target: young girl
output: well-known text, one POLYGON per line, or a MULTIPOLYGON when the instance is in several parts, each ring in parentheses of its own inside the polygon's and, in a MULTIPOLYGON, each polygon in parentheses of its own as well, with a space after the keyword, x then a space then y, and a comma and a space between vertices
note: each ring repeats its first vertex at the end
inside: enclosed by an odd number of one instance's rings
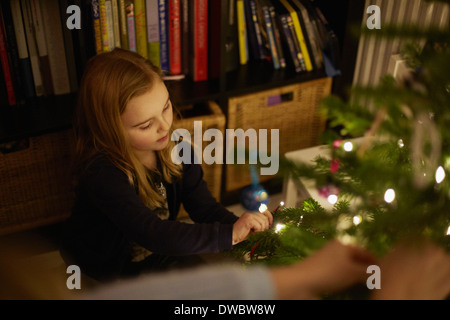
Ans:
POLYGON ((272 215, 267 211, 259 214, 246 212, 239 218, 227 210, 212 197, 205 184, 201 167, 197 164, 174 165, 171 158, 171 152, 176 143, 171 140, 173 112, 169 94, 157 68, 138 54, 120 49, 115 50, 95 56, 89 62, 80 85, 78 106, 74 125, 76 136, 76 170, 78 178, 75 204, 64 235, 61 253, 68 263, 78 265, 82 272, 98 280, 107 280, 113 277, 139 273, 143 270, 166 268, 183 257, 231 249, 232 245, 244 240, 250 232, 265 231, 272 223, 272 215), (195 224, 176 221, 181 202, 195 224))

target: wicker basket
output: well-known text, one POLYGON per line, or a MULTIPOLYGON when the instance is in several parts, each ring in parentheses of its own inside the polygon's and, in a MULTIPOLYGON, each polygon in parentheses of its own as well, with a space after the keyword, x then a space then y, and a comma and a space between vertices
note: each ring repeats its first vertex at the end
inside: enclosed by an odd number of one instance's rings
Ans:
POLYGON ((70 154, 73 141, 70 130, 31 138, 28 143, 28 148, 18 151, 4 154, 0 152, 0 235, 28 229, 61 221, 69 216, 74 197, 73 187, 70 172, 70 154))
MULTIPOLYGON (((220 108, 215 102, 209 101, 206 105, 186 106, 178 108, 184 117, 178 118, 174 120, 174 127, 187 129, 190 132, 192 140, 194 137, 194 121, 202 121, 202 133, 211 128, 219 129, 224 136, 225 128, 225 117, 220 108)), ((201 164, 204 174, 204 179, 212 195, 219 201, 221 196, 222 170, 222 164, 213 164, 209 165, 203 162, 201 164)), ((182 207, 179 215, 180 219, 188 215, 182 207)), ((202 151, 211 142, 207 141, 208 142, 203 142, 202 151)))
MULTIPOLYGON (((323 78, 315 80, 237 97, 229 98, 228 123, 227 128, 234 129, 242 128, 244 131, 250 129, 267 129, 269 146, 270 151, 270 129, 279 129, 279 154, 282 155, 287 152, 317 145, 320 136, 326 126, 326 119, 318 111, 320 100, 331 93, 332 78, 323 78)), ((248 165, 229 164, 226 168, 226 191, 233 191, 251 184, 251 180, 248 165)), ((260 181, 268 181, 272 176, 260 176, 260 181)))

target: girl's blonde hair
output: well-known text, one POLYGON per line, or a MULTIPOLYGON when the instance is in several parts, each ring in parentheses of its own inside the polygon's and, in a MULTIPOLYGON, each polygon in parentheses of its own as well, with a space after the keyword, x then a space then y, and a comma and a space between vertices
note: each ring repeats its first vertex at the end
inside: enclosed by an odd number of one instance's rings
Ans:
MULTIPOLYGON (((78 174, 84 171, 97 153, 106 154, 116 166, 126 174, 131 185, 137 187, 142 201, 150 208, 162 207, 164 199, 156 190, 152 175, 136 157, 133 152, 126 136, 121 120, 121 116, 130 100, 151 90, 155 81, 162 81, 160 70, 149 61, 138 54, 130 51, 116 48, 112 51, 97 55, 90 59, 84 72, 79 91, 78 102, 74 125, 76 138, 76 148, 75 169, 78 174)), ((166 182, 172 183, 174 178, 181 178, 181 166, 173 163, 171 159, 171 151, 175 143, 169 139, 169 145, 163 150, 157 152, 157 157, 159 161, 160 174, 166 182)), ((170 137, 173 130, 171 128, 170 137)))

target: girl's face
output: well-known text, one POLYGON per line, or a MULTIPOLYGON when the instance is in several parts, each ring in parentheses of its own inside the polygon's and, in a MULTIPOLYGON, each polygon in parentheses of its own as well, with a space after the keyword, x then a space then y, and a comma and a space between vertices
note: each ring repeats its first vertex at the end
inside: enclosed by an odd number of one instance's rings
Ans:
POLYGON ((132 98, 128 103, 123 114, 121 115, 122 123, 131 145, 137 154, 145 154, 149 152, 162 150, 168 145, 169 139, 169 130, 172 125, 173 117, 172 106, 167 89, 164 82, 157 80, 152 89, 142 95, 132 98))

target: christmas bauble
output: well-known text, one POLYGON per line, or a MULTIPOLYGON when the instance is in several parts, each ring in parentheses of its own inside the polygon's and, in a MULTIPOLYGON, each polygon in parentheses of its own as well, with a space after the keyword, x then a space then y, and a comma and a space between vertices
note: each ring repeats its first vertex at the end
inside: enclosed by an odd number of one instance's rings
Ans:
POLYGON ((243 189, 241 193, 241 203, 244 208, 249 211, 257 212, 259 211, 259 207, 263 204, 267 205, 269 201, 269 196, 267 192, 261 185, 257 184, 258 185, 252 185, 243 189))

